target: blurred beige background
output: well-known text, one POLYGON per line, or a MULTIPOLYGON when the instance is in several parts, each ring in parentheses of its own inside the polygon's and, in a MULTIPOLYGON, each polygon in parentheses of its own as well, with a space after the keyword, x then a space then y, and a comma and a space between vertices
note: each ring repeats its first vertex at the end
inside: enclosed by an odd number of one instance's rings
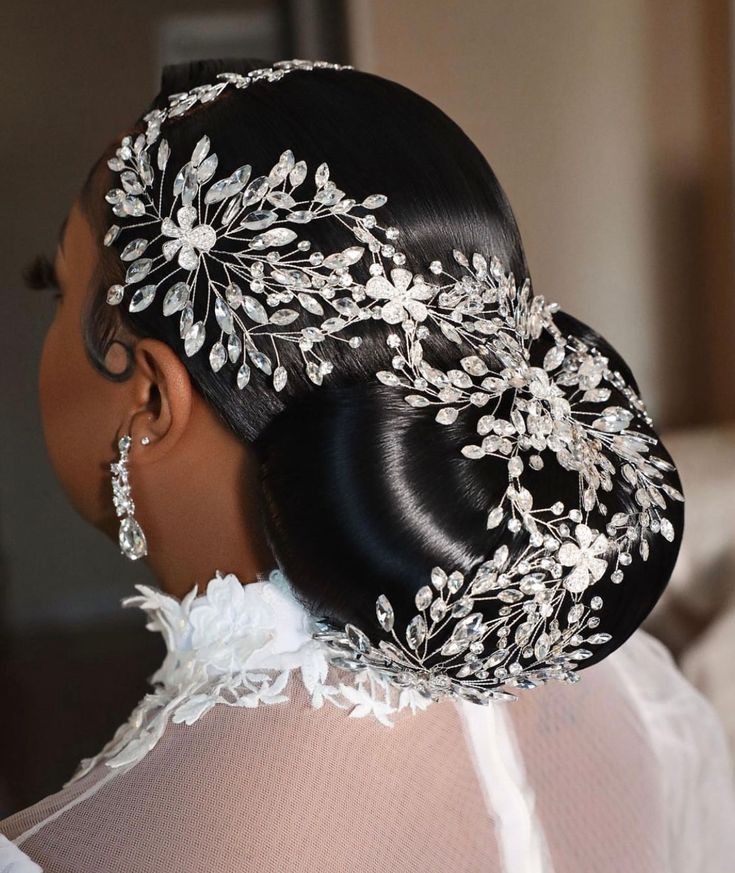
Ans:
POLYGON ((676 576, 648 626, 666 641, 690 676, 731 719, 735 743, 735 690, 725 673, 735 633, 735 536, 735 397, 735 238, 733 223, 733 0, 462 0, 249 0, 165 0, 117 4, 4 0, 0 31, 4 133, 0 143, 4 168, 0 310, 3 413, 0 422, 0 671, 6 738, 0 750, 0 816, 58 787, 81 755, 92 753, 128 712, 161 654, 141 631, 142 617, 119 609, 119 600, 147 576, 72 514, 53 477, 44 450, 35 396, 36 361, 52 304, 45 296, 21 290, 20 272, 39 250, 53 254, 58 227, 93 160, 157 92, 160 64, 198 57, 249 55, 271 60, 296 56, 342 61, 399 81, 435 102, 466 130, 485 154, 507 192, 523 234, 534 288, 606 335, 631 364, 655 419, 667 430, 690 497, 686 539, 676 576), (99 693, 105 676, 110 694, 99 693))
POLYGON ((353 0, 348 4, 353 63, 403 83, 440 105, 471 137, 487 157, 508 194, 521 228, 535 289, 601 330, 629 361, 658 420, 673 424, 733 418, 735 407, 735 348, 731 332, 735 324, 732 161, 731 47, 728 3, 648 0, 525 2, 414 0, 353 0))

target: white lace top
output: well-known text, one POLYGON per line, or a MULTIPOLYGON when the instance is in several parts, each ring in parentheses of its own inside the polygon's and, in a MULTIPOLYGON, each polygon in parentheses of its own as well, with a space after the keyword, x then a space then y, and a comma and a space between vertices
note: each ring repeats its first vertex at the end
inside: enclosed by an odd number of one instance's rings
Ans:
POLYGON ((154 686, 99 754, 83 762, 62 790, 0 823, 0 873, 115 871, 338 871, 506 871, 514 873, 694 873, 729 873, 735 852, 735 794, 732 771, 720 725, 706 701, 685 681, 662 646, 641 630, 603 663, 587 669, 574 687, 554 683, 524 694, 517 702, 486 706, 449 700, 429 704, 413 692, 388 687, 376 675, 347 673, 329 665, 325 645, 312 639, 313 620, 279 570, 244 587, 235 575, 217 573, 200 595, 194 590, 181 601, 146 585, 124 603, 146 610, 149 630, 162 633, 168 654, 152 679, 154 686))

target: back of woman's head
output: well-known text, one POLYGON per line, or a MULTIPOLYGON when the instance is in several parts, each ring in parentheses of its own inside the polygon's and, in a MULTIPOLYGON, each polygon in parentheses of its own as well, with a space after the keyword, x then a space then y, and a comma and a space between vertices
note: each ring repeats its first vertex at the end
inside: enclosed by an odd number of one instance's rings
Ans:
MULTIPOLYGON (((490 373, 504 372, 505 388, 437 424, 437 403, 406 402, 406 392, 375 377, 391 369, 397 347, 386 341, 403 327, 372 316, 355 323, 361 346, 336 341, 320 352, 330 363, 319 385, 305 375, 303 348, 283 342, 276 353, 289 378, 275 391, 269 373, 254 367, 244 388, 236 384, 237 365, 228 361, 215 371, 204 353, 185 356, 178 318, 163 317, 160 303, 134 311, 104 302, 108 287, 124 282, 125 267, 113 247, 100 247, 100 280, 87 322, 87 344, 99 367, 119 318, 133 334, 161 338, 182 356, 193 383, 235 435, 252 446, 260 463, 263 517, 279 565, 315 611, 362 628, 374 640, 389 638, 376 620, 375 599, 386 594, 402 627, 416 612, 415 597, 437 567, 471 576, 480 566, 493 576, 483 598, 471 606, 490 624, 507 624, 531 662, 572 626, 581 642, 590 628, 600 641, 584 665, 595 662, 621 644, 647 615, 669 579, 683 526, 678 479, 635 396, 638 388, 625 362, 599 335, 561 311, 553 315, 559 336, 544 331, 530 344, 529 366, 556 385, 551 399, 513 370, 500 348, 489 343, 484 359, 490 373), (555 599, 547 593, 575 572, 576 583, 555 599), (589 607, 568 623, 567 614, 583 593, 589 607), (548 549, 543 564, 530 559, 540 539, 548 549), (563 502, 566 527, 547 508, 563 502), (517 629, 536 621, 530 638, 517 629), (506 508, 490 520, 487 511, 502 504, 506 508), (608 536, 590 542, 588 530, 608 536), (546 634, 544 646, 538 647, 538 628, 546 634), (595 421, 597 434, 581 432, 595 421)), ((457 270, 452 251, 494 257, 516 280, 515 301, 529 273, 519 231, 505 194, 484 157, 455 123, 431 103, 396 83, 357 71, 324 68, 225 90, 216 98, 165 122, 163 132, 171 150, 172 176, 162 193, 161 215, 169 215, 173 203, 171 179, 206 134, 217 157, 217 179, 251 164, 253 177, 267 174, 287 149, 312 172, 325 162, 336 185, 359 204, 367 195, 384 194, 388 200, 376 213, 382 226, 399 230, 394 261, 391 233, 378 253, 389 263, 438 283, 432 261, 457 270)), ((169 106, 169 96, 215 82, 223 70, 243 74, 261 65, 219 60, 167 68, 152 110, 169 106)), ((422 356, 437 372, 460 372, 460 360, 478 351, 447 324, 422 337, 422 356)), ((82 199, 100 242, 109 223, 104 193, 118 184, 107 164, 114 146, 90 175, 82 199)), ((298 231, 315 252, 341 252, 356 242, 344 221, 310 222, 298 231)), ((358 261, 349 270, 356 286, 364 286, 372 274, 358 261)), ((302 311, 303 324, 319 327, 326 313, 302 311)), ((194 317, 215 322, 201 297, 194 317)), ((131 134, 146 128, 141 120, 131 134)))

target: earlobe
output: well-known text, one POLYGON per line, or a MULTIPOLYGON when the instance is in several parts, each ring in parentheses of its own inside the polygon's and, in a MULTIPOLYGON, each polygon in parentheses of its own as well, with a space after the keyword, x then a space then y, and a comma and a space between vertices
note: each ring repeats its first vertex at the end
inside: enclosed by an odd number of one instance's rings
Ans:
POLYGON ((135 368, 131 380, 134 393, 128 428, 133 442, 146 447, 145 452, 138 454, 139 460, 155 460, 167 453, 177 444, 189 422, 192 403, 192 388, 190 376, 181 360, 169 346, 157 339, 145 338, 137 342, 134 351, 135 368))

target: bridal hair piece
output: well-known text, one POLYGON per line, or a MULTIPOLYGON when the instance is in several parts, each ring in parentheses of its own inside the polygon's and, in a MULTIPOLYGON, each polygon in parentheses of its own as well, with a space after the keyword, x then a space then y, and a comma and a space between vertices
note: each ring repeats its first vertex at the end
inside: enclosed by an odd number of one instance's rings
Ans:
POLYGON ((408 271, 398 227, 382 225, 377 216, 388 197, 377 192, 357 201, 339 188, 325 162, 312 170, 288 149, 260 176, 247 163, 220 179, 215 144, 202 135, 185 164, 174 164, 164 133, 165 122, 218 98, 228 87, 243 89, 260 80, 274 81, 295 71, 342 67, 322 62, 289 61, 247 74, 220 73, 217 82, 168 97, 170 106, 145 114, 146 133, 124 137, 108 165, 121 181, 105 195, 115 217, 103 241, 115 246, 126 270, 124 283, 110 286, 106 302, 136 312, 155 305, 178 322, 185 355, 208 354, 210 368, 242 389, 255 368, 269 377, 273 392, 282 391, 291 375, 278 354, 286 342, 298 346, 307 379, 320 386, 332 370, 331 352, 340 341, 359 355, 363 321, 387 322, 393 369, 375 372, 377 380, 401 393, 411 407, 432 409, 438 427, 450 425, 473 410, 478 413, 475 441, 456 447, 468 459, 500 458, 507 470, 507 486, 498 502, 486 507, 487 537, 506 539, 470 574, 436 566, 415 595, 416 614, 400 628, 389 597, 379 596, 375 612, 385 638, 375 641, 352 623, 340 628, 323 620, 316 636, 329 645, 336 666, 374 673, 398 686, 412 688, 432 700, 451 694, 479 703, 515 697, 511 689, 535 687, 550 679, 577 681, 576 668, 612 637, 597 630, 604 601, 593 587, 605 577, 619 585, 632 561, 647 561, 653 538, 676 539, 667 508, 684 497, 670 481, 674 467, 656 452, 657 439, 645 429, 651 422, 642 400, 599 350, 581 338, 565 335, 553 321, 558 307, 533 294, 527 277, 521 284, 493 252, 440 252, 421 274, 408 271), (538 506, 534 497, 534 473, 551 463, 578 476, 578 497, 538 506), (355 239, 338 251, 317 251, 306 236, 310 224, 338 221, 355 239), (457 346, 456 367, 440 368, 424 357, 424 340, 436 330, 457 346), (626 510, 609 513, 606 499, 624 481, 633 496, 626 510), (169 214, 161 213, 164 189, 174 196, 169 214), (490 602, 497 616, 489 621, 482 609, 490 602))

